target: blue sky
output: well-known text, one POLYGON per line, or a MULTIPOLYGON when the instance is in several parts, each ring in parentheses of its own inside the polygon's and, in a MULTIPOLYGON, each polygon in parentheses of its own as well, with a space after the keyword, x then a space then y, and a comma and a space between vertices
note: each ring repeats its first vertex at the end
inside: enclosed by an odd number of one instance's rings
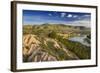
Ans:
POLYGON ((30 24, 28 25, 32 25, 36 24, 34 25, 38 24, 36 25, 40 24, 49 23, 54 24, 52 23, 57 24, 63 24, 77 26, 83 26, 90 27, 91 15, 91 13, 87 13, 73 12, 65 12, 51 11, 44 11, 30 10, 23 10, 23 24, 25 25, 30 24))

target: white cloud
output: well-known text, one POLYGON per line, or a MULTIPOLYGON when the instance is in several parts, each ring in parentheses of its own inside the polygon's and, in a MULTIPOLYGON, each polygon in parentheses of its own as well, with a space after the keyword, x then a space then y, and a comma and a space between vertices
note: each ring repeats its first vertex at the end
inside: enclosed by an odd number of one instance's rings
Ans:
POLYGON ((73 15, 72 14, 68 14, 67 18, 68 16, 70 19, 73 15))
POLYGON ((50 16, 52 16, 52 14, 47 14, 50 16))
POLYGON ((65 17, 66 15, 66 13, 61 13, 61 17, 65 17))
POLYGON ((77 18, 78 16, 79 15, 74 15, 73 18, 77 18))
POLYGON ((92 15, 84 15, 84 17, 90 17, 92 15))

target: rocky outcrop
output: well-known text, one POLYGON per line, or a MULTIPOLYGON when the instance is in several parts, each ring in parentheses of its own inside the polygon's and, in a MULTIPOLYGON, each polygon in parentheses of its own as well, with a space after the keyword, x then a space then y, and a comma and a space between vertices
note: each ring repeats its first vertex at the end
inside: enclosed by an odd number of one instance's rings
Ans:
POLYGON ((62 44, 56 40, 54 39, 49 38, 45 38, 43 39, 35 35, 31 34, 26 34, 28 35, 24 35, 23 38, 23 61, 26 62, 33 62, 48 61, 56 61, 60 60, 61 57, 58 56, 62 56, 59 54, 64 54, 66 58, 66 56, 70 57, 70 59, 79 59, 75 54, 70 51, 62 44), (49 42, 53 43, 54 44, 49 44, 49 42), (62 52, 61 53, 58 51, 62 50, 62 52))

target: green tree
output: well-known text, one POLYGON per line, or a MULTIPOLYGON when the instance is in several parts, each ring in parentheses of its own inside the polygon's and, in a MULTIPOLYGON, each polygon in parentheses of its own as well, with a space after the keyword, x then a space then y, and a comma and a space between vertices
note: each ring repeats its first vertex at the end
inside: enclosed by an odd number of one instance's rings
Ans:
POLYGON ((51 31, 48 35, 48 37, 52 38, 56 38, 57 36, 56 32, 55 31, 51 31))

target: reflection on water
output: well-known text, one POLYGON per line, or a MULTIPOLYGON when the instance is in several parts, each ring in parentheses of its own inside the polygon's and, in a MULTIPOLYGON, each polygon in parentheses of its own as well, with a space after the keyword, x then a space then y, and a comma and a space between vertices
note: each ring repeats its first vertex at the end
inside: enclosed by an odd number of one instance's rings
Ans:
POLYGON ((86 35, 82 35, 84 36, 78 36, 70 38, 68 39, 71 41, 79 42, 84 45, 86 46, 90 46, 90 44, 84 40, 86 37, 86 35))

